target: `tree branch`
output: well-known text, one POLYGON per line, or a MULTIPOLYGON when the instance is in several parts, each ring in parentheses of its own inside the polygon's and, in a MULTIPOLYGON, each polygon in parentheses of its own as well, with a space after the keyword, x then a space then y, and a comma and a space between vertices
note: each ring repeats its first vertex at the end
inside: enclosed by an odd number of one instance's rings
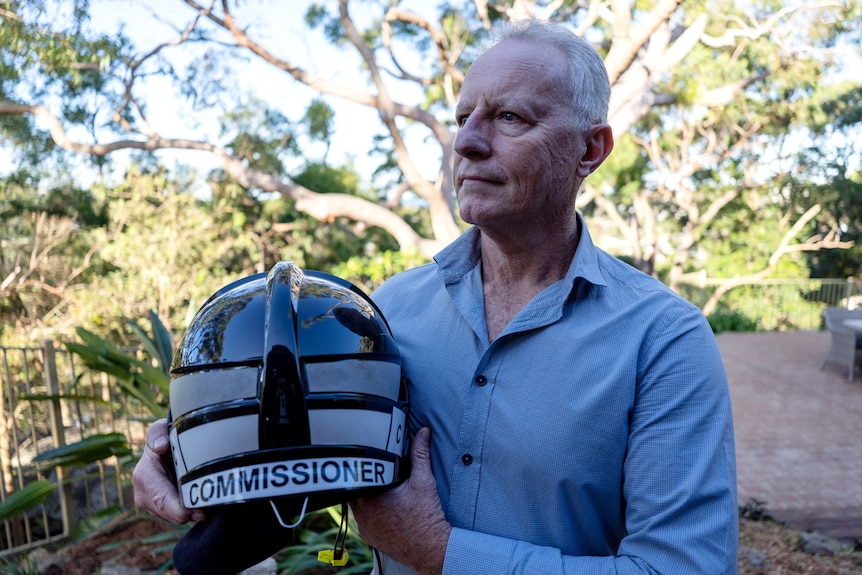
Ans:
POLYGON ((800 244, 790 244, 793 240, 802 230, 821 210, 821 206, 817 204, 807 210, 784 235, 779 245, 769 257, 767 265, 760 271, 742 276, 732 278, 718 286, 704 306, 702 311, 708 317, 715 309, 722 296, 733 288, 748 284, 768 277, 775 269, 781 257, 790 253, 806 251, 818 251, 824 249, 846 249, 854 246, 854 241, 840 241, 834 228, 824 236, 815 236, 800 244))
POLYGON ((156 137, 141 141, 135 140, 120 140, 104 144, 87 144, 71 140, 66 133, 59 119, 43 106, 0 102, 0 115, 21 114, 31 114, 48 123, 51 135, 55 143, 62 148, 79 153, 101 156, 123 149, 137 149, 151 151, 162 149, 180 149, 205 151, 214 155, 224 170, 244 186, 271 192, 278 192, 295 201, 297 209, 323 221, 342 216, 362 221, 374 226, 378 226, 392 234, 402 249, 415 248, 424 256, 429 258, 443 247, 446 240, 428 240, 421 237, 398 215, 385 207, 359 197, 342 194, 325 194, 317 193, 292 182, 283 182, 264 172, 251 168, 229 153, 226 149, 207 142, 156 137))
POLYGON ((429 34, 437 49, 437 59, 446 74, 459 84, 463 82, 464 74, 454 66, 460 54, 460 50, 453 54, 445 35, 432 26, 428 20, 416 14, 393 7, 387 11, 382 24, 382 40, 388 51, 391 59, 402 73, 406 76, 419 82, 424 86, 428 86, 432 83, 430 79, 422 79, 407 73, 399 63, 390 45, 392 31, 390 22, 399 21, 416 26, 424 30, 429 34))
POLYGON ((237 27, 229 11, 227 0, 222 0, 224 16, 220 17, 194 0, 183 0, 212 22, 230 32, 237 46, 245 48, 277 68, 287 72, 296 80, 320 92, 351 101, 376 109, 393 139, 396 160, 400 169, 415 192, 429 203, 434 234, 436 239, 444 242, 455 238, 460 232, 455 219, 454 201, 446 194, 440 194, 439 189, 452 189, 452 177, 449 165, 451 158, 450 144, 452 136, 450 130, 431 114, 416 106, 406 106, 391 99, 380 74, 379 68, 372 52, 356 29, 348 12, 346 0, 339 0, 340 21, 348 37, 367 65, 378 94, 374 94, 327 80, 311 74, 287 61, 276 57, 249 37, 246 31, 237 27), (426 126, 442 145, 442 157, 441 170, 444 180, 435 184, 424 179, 410 157, 396 123, 396 117, 410 118, 426 126))

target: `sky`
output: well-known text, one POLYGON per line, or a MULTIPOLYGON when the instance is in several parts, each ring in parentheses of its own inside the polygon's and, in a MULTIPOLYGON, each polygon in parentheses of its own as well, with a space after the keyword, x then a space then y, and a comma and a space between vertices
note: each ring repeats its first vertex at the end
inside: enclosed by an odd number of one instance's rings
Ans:
MULTIPOLYGON (((259 41, 276 54, 294 61, 314 74, 364 89, 366 80, 358 69, 353 50, 340 51, 324 40, 320 31, 308 31, 303 16, 312 0, 243 0, 235 11, 243 26, 247 26, 259 41)), ((177 38, 177 30, 189 22, 194 12, 181 0, 91 0, 92 28, 110 33, 122 27, 143 53, 159 44, 177 38)), ((328 96, 326 102, 336 109, 336 131, 328 157, 330 164, 353 163, 367 181, 379 158, 369 158, 365 153, 373 147, 372 135, 384 133, 375 110, 328 96)), ((255 58, 250 58, 249 65, 237 70, 237 75, 251 94, 278 105, 296 121, 309 102, 317 93, 255 58)), ((160 134, 167 137, 201 137, 205 130, 193 127, 193 122, 204 121, 203 115, 183 109, 173 87, 157 78, 149 78, 146 90, 142 92, 149 103, 148 117, 160 134)), ((420 168, 427 179, 434 179, 439 165, 440 151, 434 145, 423 145, 420 139, 428 135, 415 127, 407 133, 410 146, 424 151, 413 156, 422 160, 420 168)), ((170 167, 177 161, 194 166, 202 174, 215 166, 215 160, 207 153, 170 151, 160 153, 163 162, 170 167)), ((402 6, 428 13, 436 3, 427 0, 403 0, 402 6)), ((411 92, 399 91, 395 96, 406 103, 418 102, 421 95, 418 91, 411 92)), ((369 17, 361 11, 367 3, 353 2, 353 16, 359 20, 369 17)), ((113 154, 119 174, 124 170, 123 154, 113 154)), ((81 131, 70 134, 81 141, 90 141, 90 135, 81 131)), ((323 154, 322 145, 308 150, 310 156, 319 157, 323 154)), ((79 177, 83 180, 93 175, 82 168, 79 177)), ((333 7, 335 0, 320 0, 333 7)), ((180 55, 187 51, 180 49, 171 52, 180 55)), ((852 66, 847 69, 852 74, 859 66, 852 66)), ((0 172, 4 171, 3 160, 0 156, 0 172)), ((212 121, 208 132, 213 134, 212 121)))
MULTIPOLYGON (((249 0, 234 11, 243 26, 249 26, 256 39, 277 55, 295 62, 310 72, 332 80, 364 88, 367 82, 355 65, 345 66, 345 52, 340 51, 324 40, 320 31, 309 31, 303 17, 311 0, 249 0)), ((192 19, 193 11, 180 0, 91 0, 92 28, 101 31, 115 31, 121 26, 142 52, 177 37, 177 27, 184 26, 192 19)), ((326 102, 336 110, 336 130, 327 159, 333 165, 352 162, 367 181, 380 158, 366 158, 361 152, 371 149, 373 135, 382 133, 383 129, 375 110, 328 96, 326 102)), ((280 105, 296 121, 317 92, 291 79, 287 73, 275 69, 253 57, 247 66, 237 71, 238 76, 255 96, 280 105)), ((149 83, 146 94, 151 103, 147 114, 156 130, 163 136, 189 137, 190 114, 181 109, 173 88, 166 81, 149 83)), ((216 165, 210 155, 198 152, 172 152, 161 155, 169 167, 177 159, 204 172, 216 165)), ((433 179, 439 166, 439 150, 426 146, 427 151, 421 155, 427 161, 419 167, 429 179, 433 179)), ((407 102, 417 102, 421 93, 401 91, 396 95, 407 102)), ((422 134, 415 129, 409 135, 411 145, 420 146, 422 134)), ((429 8, 429 2, 412 1, 413 8, 421 10, 429 8)), ((351 14, 360 22, 363 18, 360 2, 351 14)), ((311 153, 322 155, 324 147, 320 146, 311 153)), ((353 49, 347 48, 349 55, 353 58, 353 49)), ((195 122, 202 118, 195 114, 195 122)))

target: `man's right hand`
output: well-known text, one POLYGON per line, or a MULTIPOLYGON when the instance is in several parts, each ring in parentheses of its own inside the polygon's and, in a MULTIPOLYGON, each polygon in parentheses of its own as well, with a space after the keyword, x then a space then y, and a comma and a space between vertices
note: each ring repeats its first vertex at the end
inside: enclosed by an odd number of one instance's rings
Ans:
POLYGON ((170 471, 172 464, 168 434, 167 419, 158 419, 148 429, 146 435, 146 444, 143 455, 136 465, 133 474, 135 504, 157 517, 179 524, 191 521, 199 521, 207 518, 201 510, 184 508, 177 487, 170 471))

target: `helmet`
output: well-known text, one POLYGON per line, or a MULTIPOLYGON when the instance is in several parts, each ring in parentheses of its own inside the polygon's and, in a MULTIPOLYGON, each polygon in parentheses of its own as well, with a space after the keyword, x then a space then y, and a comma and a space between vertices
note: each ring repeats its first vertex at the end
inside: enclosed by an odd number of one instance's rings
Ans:
POLYGON ((402 460, 406 452, 407 391, 399 353, 387 323, 376 306, 362 291, 343 279, 328 274, 302 270, 291 262, 278 262, 269 273, 253 275, 230 284, 215 293, 198 311, 180 342, 171 367, 169 434, 177 480, 184 505, 192 509, 260 500, 289 503, 292 510, 298 500, 312 510, 392 487, 403 480, 407 470, 402 460))

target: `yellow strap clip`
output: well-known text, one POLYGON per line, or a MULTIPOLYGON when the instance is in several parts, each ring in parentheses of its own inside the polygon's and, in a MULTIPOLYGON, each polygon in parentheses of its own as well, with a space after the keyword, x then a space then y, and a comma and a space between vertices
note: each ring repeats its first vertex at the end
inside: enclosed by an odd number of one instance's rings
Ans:
POLYGON ((348 554, 346 550, 339 550, 336 558, 336 553, 332 550, 323 550, 318 553, 318 561, 327 564, 338 567, 345 566, 348 562, 348 554))

